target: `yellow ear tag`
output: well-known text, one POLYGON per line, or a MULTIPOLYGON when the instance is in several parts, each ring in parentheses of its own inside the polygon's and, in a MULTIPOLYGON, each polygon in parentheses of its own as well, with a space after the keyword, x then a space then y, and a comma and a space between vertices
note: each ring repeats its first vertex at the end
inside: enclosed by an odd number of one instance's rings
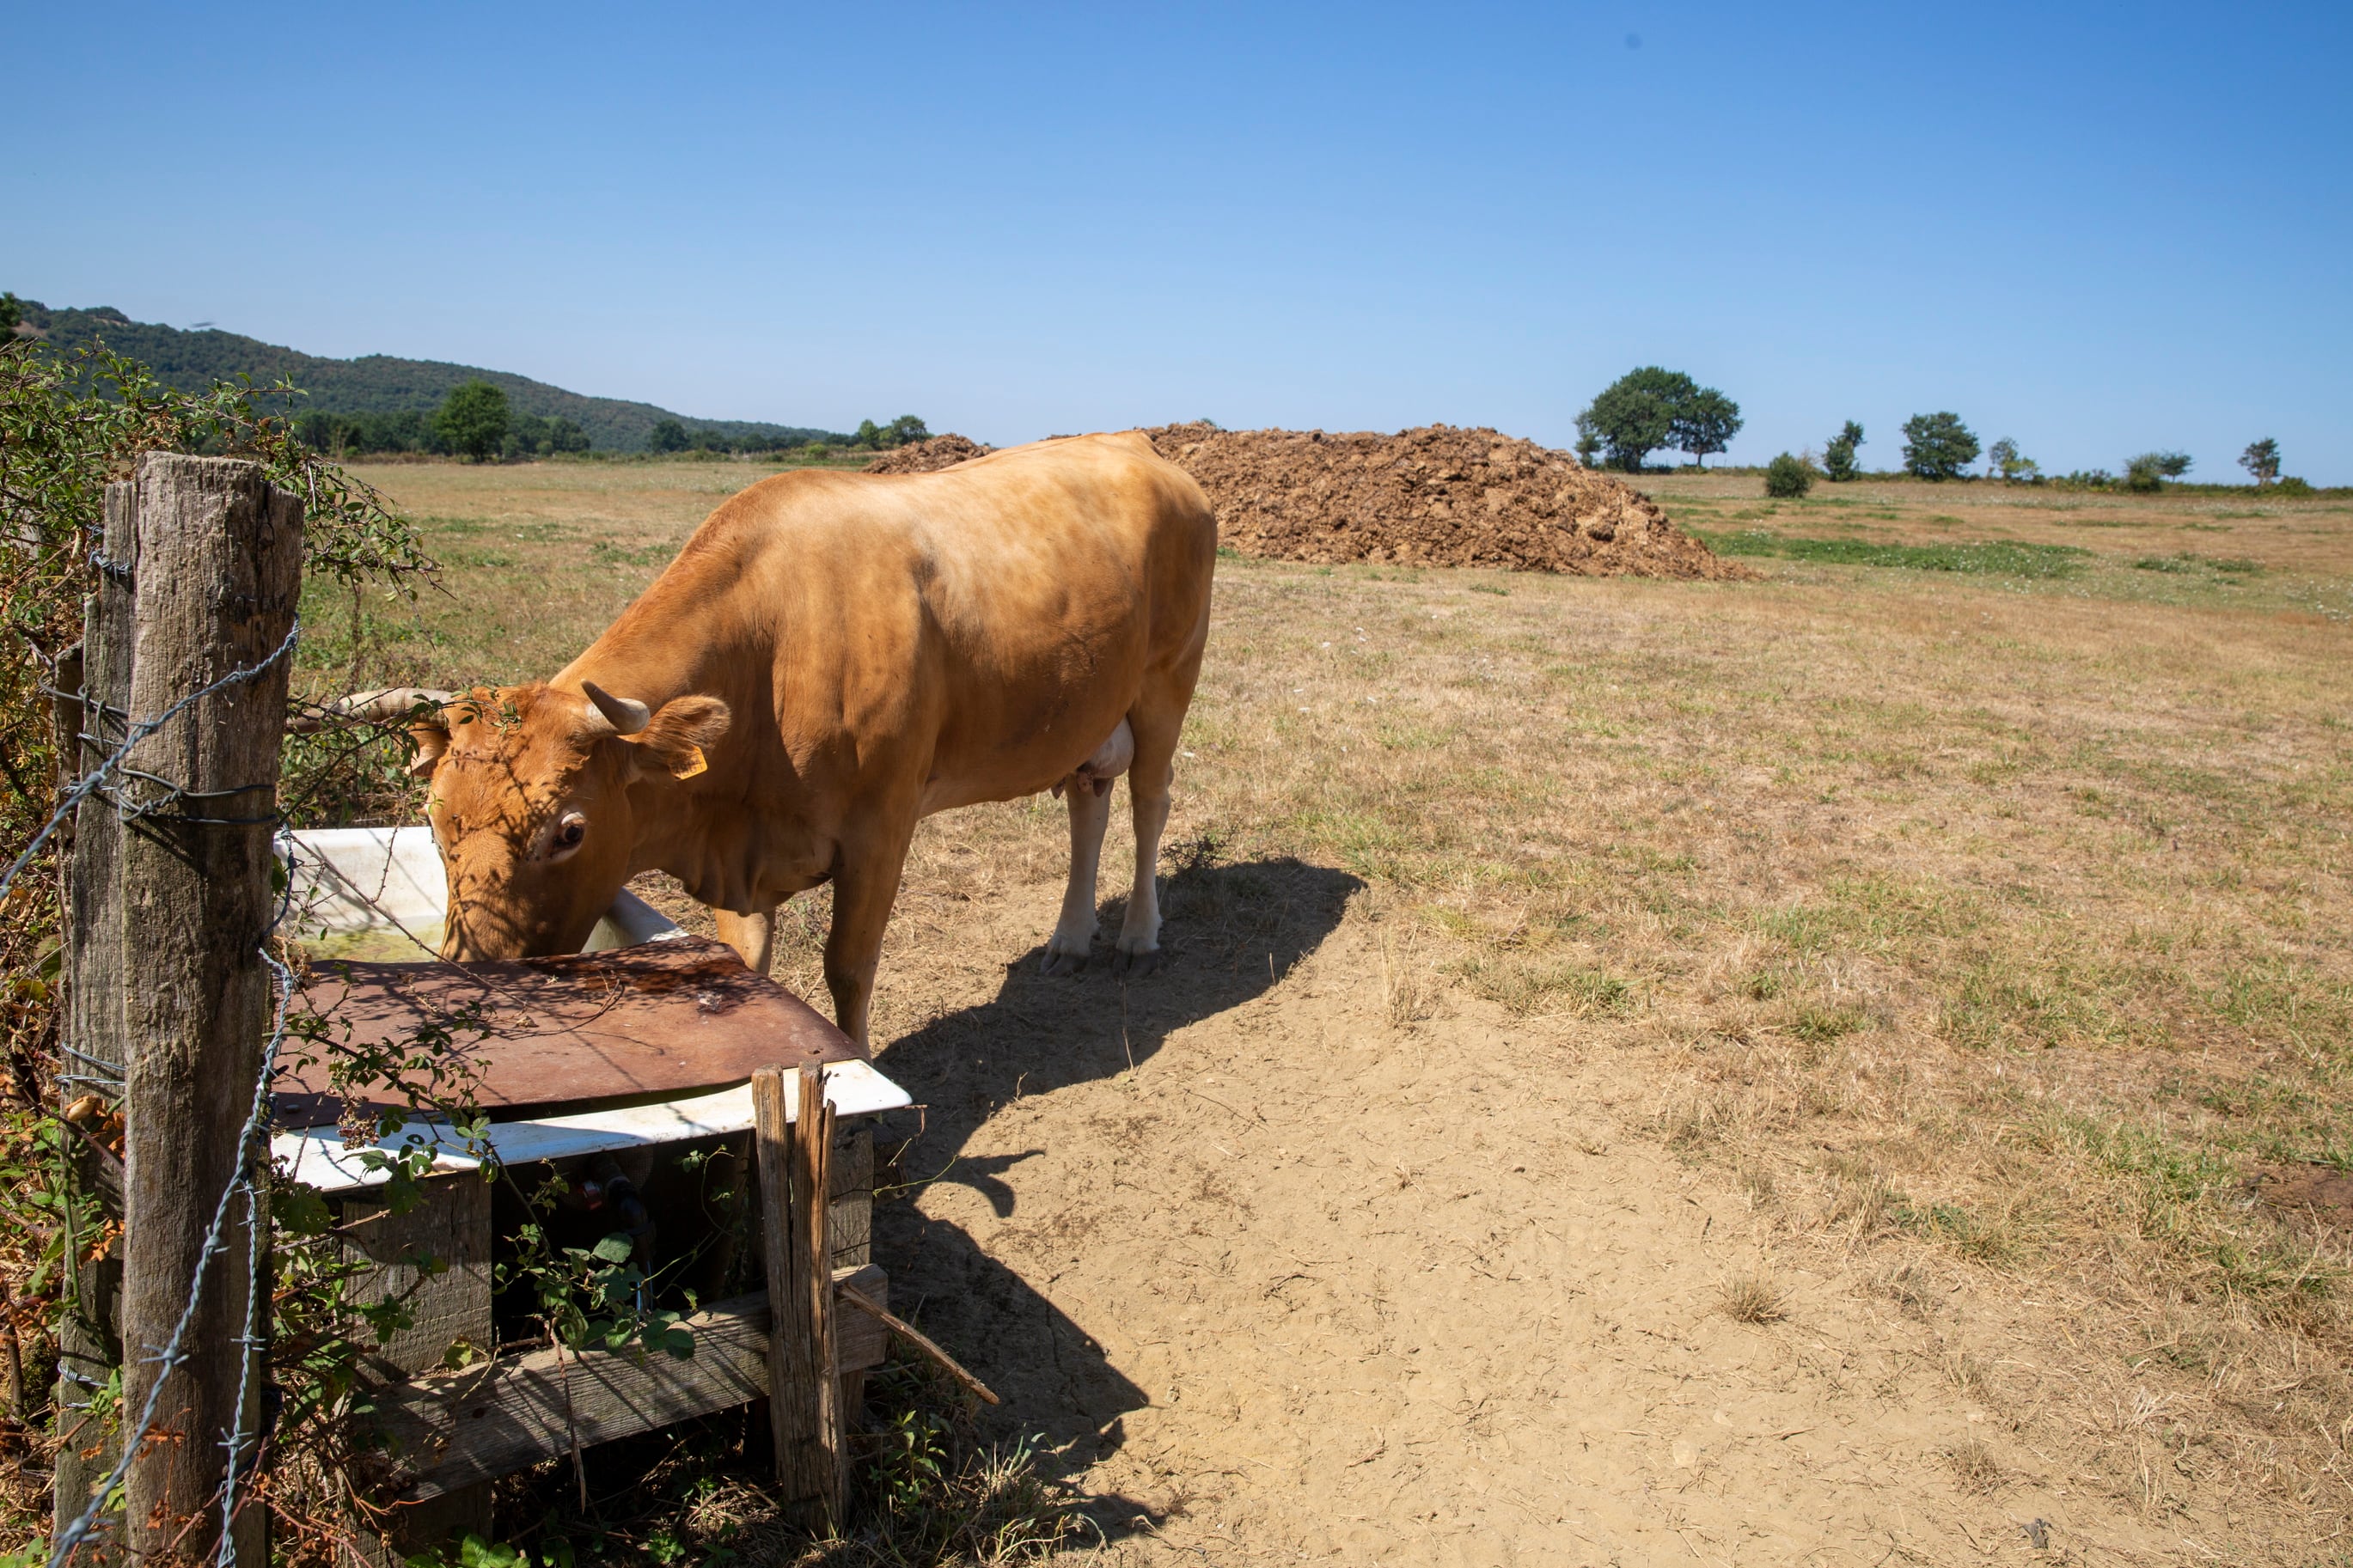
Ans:
POLYGON ((707 771, 708 763, 702 750, 696 746, 689 746, 689 758, 683 764, 673 769, 673 777, 682 780, 693 777, 707 771))

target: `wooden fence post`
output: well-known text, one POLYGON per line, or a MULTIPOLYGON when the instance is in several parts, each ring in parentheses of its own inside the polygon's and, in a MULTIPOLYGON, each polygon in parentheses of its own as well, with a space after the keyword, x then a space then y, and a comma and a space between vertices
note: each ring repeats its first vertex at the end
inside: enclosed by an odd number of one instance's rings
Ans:
POLYGON ((834 1112, 825 1100, 821 1068, 804 1065, 797 1074, 797 1122, 787 1122, 785 1074, 776 1068, 762 1068, 754 1078, 756 1163, 772 1327, 768 1359, 770 1406, 780 1500, 790 1518, 811 1531, 843 1524, 846 1506, 846 1457, 832 1314, 833 1285, 828 1219, 834 1112))
MULTIPOLYGON (((125 1423, 135 1422, 155 1382, 164 1379, 154 1427, 127 1475, 125 1542, 137 1558, 212 1555, 231 1432, 259 1433, 261 1346, 247 1342, 253 1240, 244 1201, 230 1201, 216 1252, 203 1253, 226 1190, 265 1151, 244 1139, 272 1013, 272 976, 260 951, 273 922, 271 836, 291 654, 281 649, 292 627, 301 585, 302 510, 299 498, 272 489, 257 463, 150 453, 134 471, 138 548, 130 713, 147 720, 237 670, 261 670, 195 700, 131 750, 121 794, 135 809, 120 843, 122 1012, 129 1040, 122 1338, 125 1423), (176 1367, 157 1362, 186 1308, 201 1266, 202 1287, 176 1367)), ((265 1510, 240 1513, 231 1543, 252 1568, 263 1563, 265 1510)))
MULTIPOLYGON (((94 1142, 104 1133, 102 1120, 89 1117, 68 1125, 93 1134, 93 1143, 78 1143, 67 1166, 74 1251, 73 1299, 59 1326, 59 1367, 54 1429, 58 1449, 53 1478, 53 1505, 60 1530, 88 1506, 93 1486, 112 1467, 113 1439, 84 1413, 121 1360, 117 1328, 121 1265, 118 1248, 104 1246, 87 1221, 121 1216, 120 1165, 94 1142), (111 1197, 103 1197, 108 1175, 114 1177, 111 1197)), ((93 1094, 105 1108, 120 1109, 128 1054, 123 1022, 118 867, 121 826, 111 801, 90 797, 77 807, 65 896, 66 1066, 60 1087, 61 1110, 93 1094)), ((132 484, 121 481, 106 488, 98 588, 86 599, 79 701, 58 703, 75 738, 60 752, 69 783, 96 767, 121 740, 130 693, 132 645, 132 579, 138 544, 132 484)))

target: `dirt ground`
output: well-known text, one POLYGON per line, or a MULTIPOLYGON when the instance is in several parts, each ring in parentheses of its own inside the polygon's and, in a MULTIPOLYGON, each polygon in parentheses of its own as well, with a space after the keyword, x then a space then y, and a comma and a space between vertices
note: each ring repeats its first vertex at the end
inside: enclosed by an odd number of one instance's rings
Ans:
MULTIPOLYGON (((1083 1499, 1107 1563, 2344 1563, 2353 1387, 2346 1376, 2345 1231, 2312 1200, 2348 1163, 2353 802, 2346 514, 2188 499, 2145 503, 1892 485, 1775 509, 1746 478, 1655 485, 1670 514, 1819 535, 2071 541, 2091 551, 2079 575, 2032 581, 1774 560, 1757 583, 1672 583, 1221 561, 1217 630, 1186 742, 1166 859, 1166 966, 1142 983, 1038 975, 1066 856, 1060 805, 1042 798, 943 816, 920 834, 884 957, 874 1029, 881 1067, 929 1106, 908 1197, 877 1215, 893 1300, 1006 1395, 997 1436, 1042 1435, 1046 1464, 1083 1499), (2177 573, 2182 551, 2255 563, 2177 573)), ((477 582, 552 584, 525 615, 497 593, 377 632, 387 679, 551 668, 645 582, 730 474, 395 471, 477 582)), ((814 997, 822 895, 787 906, 778 976, 814 997)), ((1125 811, 1116 809, 1102 886, 1124 885, 1125 811)))
MULTIPOLYGON (((1392 1023, 1395 927, 1356 878, 1296 861, 1177 872, 1167 891, 1176 956, 1163 974, 1124 989, 1103 973, 1059 983, 1033 973, 1060 887, 1045 879, 975 893, 937 873, 911 884, 902 905, 892 1002, 929 1020, 888 1046, 880 1064, 932 1108, 914 1173, 940 1175, 881 1223, 894 1294, 1006 1396, 1002 1434, 1041 1433, 1124 1562, 1309 1560, 1453 1563, 2168 1562, 2232 1540, 2226 1516, 2149 1519, 2100 1475, 2075 1481, 2045 1383, 2082 1392, 2084 1357, 2042 1358, 2070 1305, 2061 1286, 2026 1292, 1979 1270, 1889 1258, 1834 1237, 1794 1243, 1733 1180, 1692 1168, 1643 1131, 1662 1088, 1646 1058, 1614 1049, 1606 1028, 1513 1018, 1477 1002, 1403 1029, 1392 1023), (1248 910, 1232 940, 1190 941, 1180 921, 1205 911, 1248 910), (1767 1281, 1763 1323, 1735 1321, 1727 1288, 1767 1281)), ((2168 1465, 2161 1415, 2118 1376, 2098 1393, 2168 1465)))

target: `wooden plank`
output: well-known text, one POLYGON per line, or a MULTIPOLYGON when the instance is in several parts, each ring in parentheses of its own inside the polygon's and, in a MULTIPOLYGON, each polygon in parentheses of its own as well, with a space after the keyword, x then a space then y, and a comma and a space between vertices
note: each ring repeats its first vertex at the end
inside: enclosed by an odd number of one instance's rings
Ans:
MULTIPOLYGON (((794 1130, 793 1279, 802 1321, 805 1369, 798 1376, 814 1389, 813 1430, 797 1458, 802 1494, 815 1493, 818 1507, 806 1510, 812 1524, 838 1530, 846 1517, 848 1470, 836 1339, 830 1221, 832 1196, 831 1167, 837 1124, 819 1068, 804 1064, 796 1075, 797 1116, 794 1130)), ((783 1406, 774 1394, 785 1386, 783 1370, 772 1362, 772 1411, 783 1406)), ((781 1321, 786 1308, 772 1300, 772 1309, 781 1321)))
MULTIPOLYGON (((353 1279, 352 1294, 362 1300, 397 1300, 406 1306, 414 1321, 368 1353, 368 1370, 379 1378, 440 1371, 459 1342, 473 1345, 486 1359, 498 1342, 493 1309, 491 1190, 478 1173, 467 1173, 423 1181, 419 1202, 404 1215, 393 1215, 375 1194, 347 1197, 342 1205, 345 1249, 372 1267, 353 1279)), ((396 1568, 445 1537, 492 1533, 492 1488, 485 1482, 452 1489, 402 1508, 384 1534, 359 1533, 358 1552, 376 1568, 396 1568)))
MULTIPOLYGON (((187 1307, 220 1194, 261 1151, 243 1140, 271 1014, 271 977, 260 950, 273 924, 271 829, 292 656, 280 654, 293 624, 301 577, 302 501, 271 486, 258 462, 148 452, 133 470, 139 542, 130 711, 142 721, 174 715, 131 745, 120 796, 149 810, 124 831, 120 847, 123 1019, 134 1048, 127 1075, 123 1314, 123 1408, 141 1411, 155 1391, 155 1431, 172 1435, 143 1447, 126 1476, 124 1542, 133 1558, 212 1555, 230 1431, 259 1436, 264 1347, 247 1334, 253 1253, 243 1205, 235 1202, 188 1321, 189 1359, 173 1367, 145 1351, 169 1342, 187 1307)), ((231 1538, 238 1559, 263 1560, 267 1509, 241 1508, 231 1538)))
MULTIPOLYGON (((387 1441, 415 1478, 401 1496, 417 1501, 478 1485, 571 1450, 575 1421, 581 1447, 612 1441, 765 1396, 772 1321, 765 1294, 752 1294, 723 1302, 681 1321, 695 1341, 693 1356, 682 1361, 629 1352, 572 1355, 543 1349, 468 1371, 425 1374, 382 1392, 378 1405, 387 1441), (570 1420, 564 1384, 570 1381, 570 1420)), ((844 1371, 861 1371, 881 1363, 888 1349, 884 1331, 860 1313, 844 1313, 840 1347, 844 1371)), ((887 1300, 887 1279, 879 1268, 840 1270, 835 1278, 871 1299, 887 1300)))
POLYGON ((414 1321, 368 1353, 369 1370, 378 1376, 411 1375, 440 1369, 453 1346, 466 1341, 486 1360, 497 1344, 492 1311, 491 1190, 478 1173, 429 1177, 420 1184, 420 1201, 406 1214, 394 1216, 375 1194, 348 1197, 341 1207, 346 1252, 372 1266, 352 1282, 353 1297, 370 1300, 398 1300, 407 1307, 414 1321))
POLYGON ((786 1077, 777 1068, 764 1068, 754 1078, 756 1169, 768 1294, 774 1311, 769 1361, 773 1387, 769 1404, 778 1488, 786 1515, 806 1529, 819 1530, 839 1520, 846 1472, 842 1452, 839 1390, 830 1331, 831 1268, 828 1226, 833 1119, 818 1069, 805 1067, 794 1076, 796 1117, 786 1121, 786 1077))

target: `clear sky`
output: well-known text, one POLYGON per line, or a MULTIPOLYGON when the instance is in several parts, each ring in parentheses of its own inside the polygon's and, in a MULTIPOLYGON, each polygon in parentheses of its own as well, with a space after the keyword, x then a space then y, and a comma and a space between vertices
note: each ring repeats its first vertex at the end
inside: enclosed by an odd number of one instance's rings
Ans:
POLYGON ((1894 466, 1904 416, 1946 408, 2056 469, 2107 466, 2151 447, 2190 451, 2196 478, 2239 479, 2238 450, 2268 434, 2315 483, 2353 479, 2353 5, 1948 5, 1141 6, 66 5, 9 6, 0 125, 0 286, 54 305, 115 305, 137 319, 218 326, 323 354, 393 353, 479 363, 699 415, 842 427, 905 412, 990 442, 1184 418, 1338 429, 1478 423, 1562 446, 1590 395, 1629 367, 1658 362, 1729 392, 1747 415, 1731 458, 1754 463, 1862 420, 1866 464, 1894 466))

